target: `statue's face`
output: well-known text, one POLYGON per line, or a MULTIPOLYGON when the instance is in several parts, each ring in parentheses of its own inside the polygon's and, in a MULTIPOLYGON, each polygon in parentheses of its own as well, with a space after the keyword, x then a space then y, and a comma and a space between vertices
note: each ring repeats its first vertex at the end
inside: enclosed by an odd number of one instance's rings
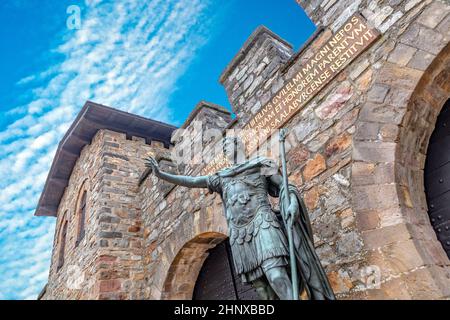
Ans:
POLYGON ((225 155, 229 162, 233 163, 240 160, 238 160, 244 151, 243 145, 239 139, 240 138, 226 138, 223 144, 223 151, 225 155))
POLYGON ((236 143, 234 139, 225 139, 224 143, 223 148, 224 153, 227 159, 232 162, 234 161, 234 157, 236 150, 236 143))
POLYGON ((225 156, 230 163, 234 164, 235 162, 239 163, 241 161, 245 158, 245 147, 240 138, 238 137, 230 138, 228 137, 224 139, 223 144, 223 151, 225 156))

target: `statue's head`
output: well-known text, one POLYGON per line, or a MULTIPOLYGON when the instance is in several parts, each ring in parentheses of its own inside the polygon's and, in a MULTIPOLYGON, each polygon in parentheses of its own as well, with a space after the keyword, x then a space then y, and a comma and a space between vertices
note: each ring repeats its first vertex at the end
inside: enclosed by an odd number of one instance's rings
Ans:
POLYGON ((234 136, 230 137, 225 137, 223 140, 223 150, 224 154, 228 160, 232 163, 235 163, 239 157, 239 155, 244 153, 244 148, 242 144, 241 138, 234 136))

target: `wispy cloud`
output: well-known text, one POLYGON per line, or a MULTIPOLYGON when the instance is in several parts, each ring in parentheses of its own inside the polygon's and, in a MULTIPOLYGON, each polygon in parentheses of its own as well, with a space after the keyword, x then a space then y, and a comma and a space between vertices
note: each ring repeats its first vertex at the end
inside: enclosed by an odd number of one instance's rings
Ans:
POLYGON ((54 218, 33 218, 33 213, 48 172, 57 144, 86 100, 91 100, 149 117, 170 122, 174 120, 172 110, 167 107, 171 95, 176 88, 177 81, 189 65, 198 49, 207 41, 210 30, 206 13, 210 5, 208 0, 154 0, 150 1, 130 0, 116 1, 86 0, 82 13, 82 30, 65 30, 63 40, 56 48, 52 48, 53 54, 63 58, 57 63, 51 63, 38 73, 26 77, 18 82, 18 86, 33 86, 29 101, 15 108, 11 107, 9 113, 17 116, 15 121, 0 133, 0 189, 0 299, 34 299, 47 280, 54 228, 54 218))

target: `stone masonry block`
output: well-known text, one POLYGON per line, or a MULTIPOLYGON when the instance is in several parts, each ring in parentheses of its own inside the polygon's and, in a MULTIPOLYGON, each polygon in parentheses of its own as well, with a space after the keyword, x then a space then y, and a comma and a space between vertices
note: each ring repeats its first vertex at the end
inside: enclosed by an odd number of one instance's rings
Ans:
POLYGON ((450 5, 440 1, 433 1, 422 13, 418 19, 417 22, 433 30, 443 19, 446 15, 450 13, 450 5))
POLYGON ((393 162, 395 159, 395 154, 396 144, 392 142, 377 142, 375 143, 363 141, 354 141, 353 152, 353 159, 357 161, 376 162, 393 162))
POLYGON ((398 224, 398 225, 381 228, 362 232, 362 236, 365 248, 368 250, 371 250, 381 248, 389 244, 401 241, 408 241, 411 237, 410 232, 405 224, 398 224))
POLYGON ((312 159, 308 160, 305 167, 303 171, 303 175, 306 181, 310 180, 325 170, 326 170, 326 165, 324 157, 320 154, 318 154, 312 159))
POLYGON ((401 39, 402 43, 406 44, 412 47, 434 54, 438 54, 444 45, 443 37, 440 33, 426 27, 420 24, 412 24, 408 29, 405 34, 401 39))
POLYGON ((417 51, 417 49, 413 47, 399 43, 391 54, 389 55, 388 60, 390 62, 395 63, 402 66, 406 66, 413 56, 417 51))
POLYGON ((397 188, 395 184, 379 184, 381 185, 376 185, 358 186, 353 188, 353 209, 356 211, 361 211, 373 209, 385 209, 397 206, 399 205, 399 196, 398 198, 397 188))

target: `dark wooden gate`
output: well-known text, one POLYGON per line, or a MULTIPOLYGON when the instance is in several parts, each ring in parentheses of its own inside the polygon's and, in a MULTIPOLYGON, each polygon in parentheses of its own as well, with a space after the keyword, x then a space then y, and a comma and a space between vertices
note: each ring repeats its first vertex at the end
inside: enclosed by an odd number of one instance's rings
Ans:
POLYGON ((194 300, 257 300, 258 298, 256 291, 249 285, 243 285, 239 277, 236 275, 231 258, 231 250, 227 239, 209 251, 209 254, 203 265, 198 277, 194 290, 193 297, 194 300))
POLYGON ((443 246, 450 259, 450 164, 450 101, 448 99, 438 118, 435 129, 430 139, 427 155, 425 169, 425 187, 428 206, 428 211, 431 223, 436 233, 439 240, 443 246))

